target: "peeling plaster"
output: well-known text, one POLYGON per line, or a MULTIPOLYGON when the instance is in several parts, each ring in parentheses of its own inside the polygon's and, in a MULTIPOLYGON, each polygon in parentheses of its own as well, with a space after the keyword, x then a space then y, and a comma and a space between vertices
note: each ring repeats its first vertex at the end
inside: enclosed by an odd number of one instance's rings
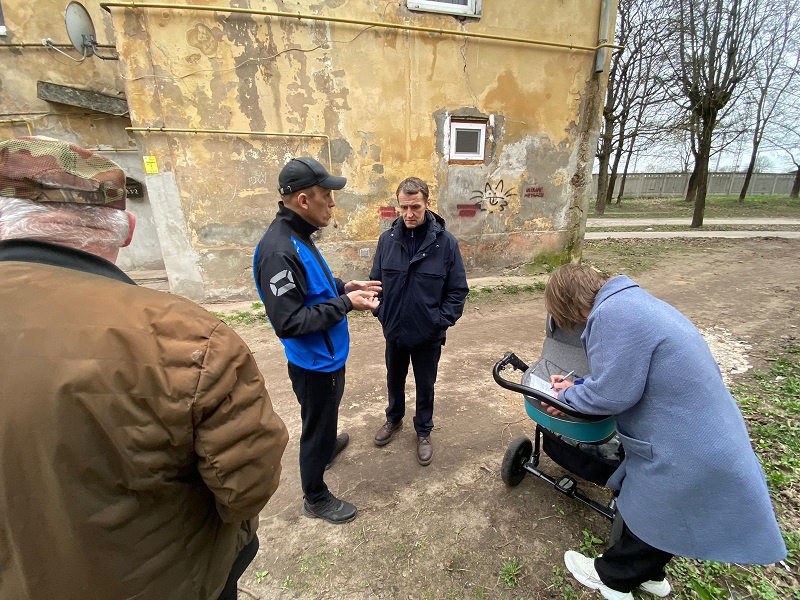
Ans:
MULTIPOLYGON (((277 171, 294 155, 312 155, 348 179, 347 189, 337 193, 335 215, 340 227, 328 227, 321 236, 335 251, 329 258, 334 271, 345 273, 365 267, 356 250, 377 237, 381 224, 379 208, 394 201, 393 190, 401 179, 411 174, 424 178, 434 190, 436 205, 477 270, 563 243, 563 230, 543 236, 586 191, 586 167, 596 120, 587 119, 593 56, 577 51, 448 38, 434 34, 391 31, 289 18, 267 18, 186 11, 147 11, 129 9, 114 12, 115 30, 124 32, 122 69, 134 124, 318 133, 330 135, 331 157, 323 139, 203 135, 141 136, 164 170, 174 171, 193 249, 199 253, 207 295, 246 287, 251 238, 275 216, 277 171), (489 140, 485 165, 448 165, 449 115, 487 117, 489 140), (502 180, 504 201, 470 218, 460 216, 458 207, 488 185, 496 196, 502 180), (523 196, 526 185, 540 191, 523 196)), ((469 25, 476 31, 507 31, 512 36, 528 37, 537 28, 548 35, 579 43, 596 37, 595 13, 578 0, 515 1, 515 7, 469 25)), ((440 15, 410 13, 404 6, 358 0, 317 0, 305 6, 297 0, 274 0, 276 9, 435 26, 443 21, 440 15)), ((251 6, 249 0, 237 0, 232 6, 251 6)))

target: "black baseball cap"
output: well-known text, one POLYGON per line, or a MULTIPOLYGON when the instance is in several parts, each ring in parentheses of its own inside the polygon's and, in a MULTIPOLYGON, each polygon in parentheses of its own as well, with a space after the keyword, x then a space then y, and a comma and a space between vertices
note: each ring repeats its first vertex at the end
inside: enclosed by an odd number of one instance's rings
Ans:
POLYGON ((278 182, 280 195, 287 195, 316 185, 331 190, 341 190, 346 185, 347 179, 343 177, 332 176, 321 163, 310 157, 292 158, 284 167, 279 174, 278 182))

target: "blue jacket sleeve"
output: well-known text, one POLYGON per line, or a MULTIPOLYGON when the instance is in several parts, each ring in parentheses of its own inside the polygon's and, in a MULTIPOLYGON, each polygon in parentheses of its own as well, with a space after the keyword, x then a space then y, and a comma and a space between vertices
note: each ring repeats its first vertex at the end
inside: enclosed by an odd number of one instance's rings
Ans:
POLYGON ((644 393, 653 353, 653 340, 642 323, 637 324, 635 315, 614 315, 602 307, 590 316, 585 336, 587 356, 589 360, 590 374, 581 385, 569 387, 559 394, 559 399, 584 414, 603 415, 616 415, 632 407, 640 401, 644 393))
POLYGON ((308 288, 304 269, 301 259, 295 255, 283 253, 273 253, 259 258, 257 273, 267 315, 277 335, 282 338, 293 338, 327 330, 341 321, 352 308, 352 303, 346 295, 341 295, 310 306, 304 305, 308 288))

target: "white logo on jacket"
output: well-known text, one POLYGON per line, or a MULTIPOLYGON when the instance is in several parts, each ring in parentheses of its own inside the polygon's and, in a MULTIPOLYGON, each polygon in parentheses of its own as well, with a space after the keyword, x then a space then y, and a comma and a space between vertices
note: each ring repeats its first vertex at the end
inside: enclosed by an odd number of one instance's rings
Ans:
POLYGON ((296 286, 294 282, 293 274, 288 270, 283 270, 274 275, 270 280, 270 288, 273 294, 278 297, 295 288, 296 286))

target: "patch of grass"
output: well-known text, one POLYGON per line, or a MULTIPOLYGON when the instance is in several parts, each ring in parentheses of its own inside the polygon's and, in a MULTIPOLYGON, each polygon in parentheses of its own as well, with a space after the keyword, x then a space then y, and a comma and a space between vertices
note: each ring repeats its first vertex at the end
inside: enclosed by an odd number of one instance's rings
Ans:
POLYGON ((533 275, 549 273, 562 264, 569 262, 570 258, 568 253, 543 252, 536 255, 532 261, 524 265, 522 269, 523 273, 527 275, 533 275))
POLYGON ((258 585, 259 583, 260 585, 269 574, 269 570, 264 570, 262 571, 256 571, 255 574, 258 585))
POLYGON ((795 486, 800 479, 800 404, 800 356, 797 351, 799 346, 788 345, 776 359, 768 373, 754 373, 748 382, 735 386, 732 390, 748 422, 752 441, 764 469, 771 493, 777 498, 781 492, 795 486))
POLYGON ((341 550, 337 547, 330 549, 326 541, 320 541, 317 547, 308 550, 296 558, 297 570, 286 576, 281 586, 282 590, 308 591, 315 589, 319 585, 319 581, 326 579, 329 575, 329 570, 336 560, 330 556, 338 557, 342 555, 341 550))
POLYGON ((303 574, 312 579, 327 576, 328 568, 332 563, 326 551, 322 550, 312 554, 302 554, 297 560, 299 573, 303 574))
POLYGON ((291 576, 287 575, 284 580, 282 584, 280 589, 283 591, 291 590, 295 588, 296 587, 294 582, 291 576))
POLYGON ((598 549, 601 549, 604 544, 604 540, 587 529, 583 529, 582 532, 583 539, 579 547, 579 552, 592 558, 597 557, 599 553, 598 549))
POLYGON ((674 558, 666 568, 667 575, 672 581, 680 583, 683 587, 671 596, 677 599, 728 600, 732 598, 749 598, 755 600, 800 600, 800 592, 794 583, 784 579, 780 571, 781 567, 742 566, 724 563, 717 563, 679 558, 674 558))
POLYGON ((473 595, 476 599, 480 600, 484 600, 486 597, 487 590, 485 587, 481 586, 476 586, 473 590, 473 595))
POLYGON ((612 227, 595 227, 587 226, 587 231, 596 232, 639 232, 644 231, 667 232, 712 231, 761 231, 765 232, 778 231, 800 231, 800 226, 796 225, 742 225, 720 224, 711 224, 705 223, 701 228, 690 228, 690 218, 687 218, 686 225, 653 224, 632 226, 628 225, 612 227))
POLYGON ((519 585, 523 570, 522 563, 516 558, 511 558, 504 561, 501 565, 499 576, 500 581, 509 589, 515 588, 519 585))
POLYGON ((610 239, 608 240, 591 240, 584 243, 583 257, 582 264, 596 269, 607 276, 625 273, 634 276, 652 269, 665 256, 678 257, 695 249, 693 245, 687 244, 687 240, 638 240, 610 239))
POLYGON ((572 587, 571 576, 563 567, 555 566, 552 570, 552 574, 550 580, 550 584, 553 589, 560 594, 560 598, 563 600, 579 600, 580 596, 576 590, 572 587))
POLYGON ((428 541, 423 537, 417 537, 417 533, 406 532, 402 532, 398 541, 396 541, 394 547, 396 555, 400 558, 410 558, 415 553, 424 553, 428 546, 428 541))
POLYGON ((515 284, 507 284, 495 286, 490 286, 470 289, 467 300, 475 300, 479 298, 496 297, 507 295, 512 295, 524 293, 543 292, 545 288, 545 282, 534 282, 536 283, 519 285, 515 284))
POLYGON ((250 310, 237 312, 232 314, 226 314, 212 311, 211 313, 232 328, 236 326, 246 325, 250 325, 258 323, 269 323, 268 319, 261 303, 254 303, 250 310))
MULTIPOLYGON (((786 196, 748 196, 743 203, 738 203, 738 196, 706 196, 704 216, 721 218, 748 217, 800 217, 800 202, 790 199, 786 196)), ((605 206, 604 218, 646 218, 658 217, 691 218, 694 208, 694 203, 688 203, 682 198, 642 198, 640 199, 623 199, 620 205, 613 204, 605 206)))

